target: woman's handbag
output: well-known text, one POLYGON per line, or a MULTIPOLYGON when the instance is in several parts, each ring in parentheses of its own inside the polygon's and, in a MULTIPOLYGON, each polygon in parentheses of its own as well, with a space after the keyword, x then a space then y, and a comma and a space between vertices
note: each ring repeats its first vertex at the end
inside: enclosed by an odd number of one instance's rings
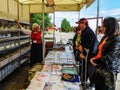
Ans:
POLYGON ((112 88, 114 84, 114 76, 109 64, 108 65, 107 60, 104 65, 102 65, 98 68, 96 70, 96 74, 99 75, 105 79, 105 84, 110 88, 112 88))

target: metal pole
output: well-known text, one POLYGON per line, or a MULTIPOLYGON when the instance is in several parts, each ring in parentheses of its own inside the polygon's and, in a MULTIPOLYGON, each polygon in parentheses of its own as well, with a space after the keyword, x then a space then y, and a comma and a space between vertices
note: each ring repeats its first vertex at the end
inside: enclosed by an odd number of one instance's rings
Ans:
MULTIPOLYGON (((17 2, 17 11, 18 17, 17 15, 18 22, 20 19, 19 13, 20 15, 19 10, 19 2, 17 2)), ((20 37, 20 30, 18 32, 18 37, 20 37)), ((20 44, 20 38, 19 39, 19 46, 20 44)))
POLYGON ((20 18, 19 16, 20 12, 19 14, 19 2, 17 2, 17 11, 18 17, 17 15, 18 22, 20 18))
POLYGON ((55 13, 54 11, 53 18, 53 25, 54 23, 53 29, 54 27, 53 31, 53 35, 54 45, 56 43, 55 32, 55 13))
POLYGON ((78 11, 78 21, 80 18, 80 11, 78 11))
POLYGON ((80 4, 77 4, 78 12, 78 21, 80 18, 80 4))
MULTIPOLYGON (((97 29, 98 25, 99 13, 99 5, 100 3, 99 2, 101 1, 97 0, 98 1, 97 4, 97 19, 96 23, 97 21, 96 25, 96 29, 97 29)), ((96 30, 96 35, 97 35, 97 31, 96 30)))
POLYGON ((85 48, 86 54, 87 52, 85 59, 85 90, 87 86, 87 72, 88 74, 87 70, 88 71, 87 67, 88 69, 87 62, 88 64, 88 59, 89 49, 85 48))
POLYGON ((43 34, 43 38, 42 36, 43 43, 43 47, 42 47, 43 49, 42 54, 43 52, 43 57, 42 55, 43 59, 43 64, 44 62, 45 51, 44 53, 45 49, 45 45, 44 41, 45 43, 44 36, 44 0, 42 0, 42 13, 43 19, 42 17, 42 22, 43 32, 42 30, 43 34))

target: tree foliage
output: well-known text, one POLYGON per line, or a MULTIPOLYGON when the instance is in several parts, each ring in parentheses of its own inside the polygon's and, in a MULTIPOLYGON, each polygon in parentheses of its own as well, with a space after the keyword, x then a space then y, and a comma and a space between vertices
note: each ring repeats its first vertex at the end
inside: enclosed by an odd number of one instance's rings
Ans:
MULTIPOLYGON (((31 19, 33 24, 34 23, 38 23, 40 25, 41 29, 43 28, 42 25, 42 21, 43 15, 41 14, 32 14, 31 19)), ((45 28, 53 26, 52 25, 52 23, 50 21, 51 19, 48 14, 44 14, 44 22, 45 28)))
POLYGON ((70 24, 67 20, 67 19, 64 18, 61 23, 61 28, 62 32, 70 32, 72 29, 70 24))

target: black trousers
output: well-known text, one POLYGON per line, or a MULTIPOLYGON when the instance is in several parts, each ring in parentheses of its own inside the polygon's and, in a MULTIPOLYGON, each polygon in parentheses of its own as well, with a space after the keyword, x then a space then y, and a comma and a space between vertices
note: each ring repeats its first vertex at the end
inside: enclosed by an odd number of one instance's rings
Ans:
POLYGON ((42 43, 38 44, 37 43, 33 43, 31 46, 30 59, 30 66, 31 68, 34 64, 38 63, 42 63, 43 59, 43 48, 42 50, 43 46, 42 48, 42 43))

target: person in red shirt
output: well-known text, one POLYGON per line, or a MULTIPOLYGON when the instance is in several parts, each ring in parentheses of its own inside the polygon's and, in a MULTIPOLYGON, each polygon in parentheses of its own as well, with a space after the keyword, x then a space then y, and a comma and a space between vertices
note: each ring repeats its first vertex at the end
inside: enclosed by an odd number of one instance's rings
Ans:
POLYGON ((17 22, 18 28, 21 29, 22 32, 26 34, 30 35, 31 40, 31 44, 30 57, 30 66, 31 68, 34 64, 38 63, 42 63, 43 59, 43 47, 42 32, 40 31, 40 27, 37 23, 33 23, 32 26, 32 30, 26 29, 22 27, 18 21, 17 22))

